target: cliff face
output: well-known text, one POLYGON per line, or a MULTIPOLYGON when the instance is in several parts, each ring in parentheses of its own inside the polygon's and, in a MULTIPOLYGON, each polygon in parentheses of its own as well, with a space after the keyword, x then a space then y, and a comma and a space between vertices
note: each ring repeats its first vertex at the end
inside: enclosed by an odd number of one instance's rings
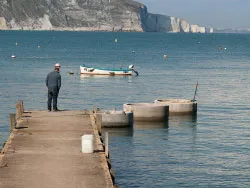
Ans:
POLYGON ((141 32, 145 31, 156 32, 180 32, 199 31, 199 29, 192 29, 187 21, 182 19, 156 14, 147 13, 147 8, 143 4, 130 0, 0 0, 0 29, 5 30, 5 29, 18 30, 61 30, 94 31, 134 31, 141 32))
POLYGON ((6 27, 10 29, 39 30, 43 29, 46 30, 88 30, 121 31, 143 31, 141 26, 140 11, 142 4, 133 1, 123 0, 0 0, 0 27, 2 28, 6 27))
POLYGON ((170 21, 169 16, 165 16, 156 14, 147 13, 146 15, 145 13, 144 26, 145 24, 144 30, 150 32, 166 32, 171 31, 172 27, 171 26, 171 19, 170 21))
POLYGON ((189 33, 187 32, 196 33, 212 33, 213 31, 213 29, 211 28, 207 28, 196 25, 190 25, 186 20, 170 16, 166 16, 158 14, 152 14, 148 13, 147 16, 147 18, 145 20, 145 26, 144 30, 150 32, 171 32, 175 33, 178 32, 182 32, 189 33))

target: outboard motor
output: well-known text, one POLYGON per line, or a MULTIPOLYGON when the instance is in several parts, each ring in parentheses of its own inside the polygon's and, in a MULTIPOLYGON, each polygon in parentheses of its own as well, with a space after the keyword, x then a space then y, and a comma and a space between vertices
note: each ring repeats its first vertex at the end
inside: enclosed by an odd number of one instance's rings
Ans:
POLYGON ((134 65, 130 64, 132 65, 129 65, 129 69, 133 71, 136 75, 136 76, 140 76, 139 75, 138 71, 135 70, 134 65))

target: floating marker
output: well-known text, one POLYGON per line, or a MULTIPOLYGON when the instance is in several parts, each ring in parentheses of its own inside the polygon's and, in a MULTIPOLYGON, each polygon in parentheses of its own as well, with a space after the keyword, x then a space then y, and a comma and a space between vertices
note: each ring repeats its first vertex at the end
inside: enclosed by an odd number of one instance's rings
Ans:
POLYGON ((36 46, 39 48, 40 48, 40 45, 36 46))
POLYGON ((117 37, 115 40, 115 43, 119 42, 118 41, 117 37))
POLYGON ((10 56, 13 58, 16 58, 16 56, 14 55, 10 56))
POLYGON ((16 47, 18 45, 17 41, 16 43, 16 47))
POLYGON ((163 57, 164 57, 165 60, 167 57, 167 55, 165 53, 163 57))

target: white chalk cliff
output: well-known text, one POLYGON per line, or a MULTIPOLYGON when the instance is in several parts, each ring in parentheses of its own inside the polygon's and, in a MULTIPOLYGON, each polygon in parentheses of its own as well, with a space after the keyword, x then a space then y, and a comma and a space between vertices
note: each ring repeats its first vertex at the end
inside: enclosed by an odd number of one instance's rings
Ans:
POLYGON ((145 5, 131 0, 59 0, 17 0, 13 1, 7 0, 0 0, 0 30, 63 30, 86 31, 121 31, 152 32, 198 32, 203 33, 212 31, 212 29, 198 26, 199 25, 190 25, 186 20, 174 17, 157 14, 148 13, 145 5))

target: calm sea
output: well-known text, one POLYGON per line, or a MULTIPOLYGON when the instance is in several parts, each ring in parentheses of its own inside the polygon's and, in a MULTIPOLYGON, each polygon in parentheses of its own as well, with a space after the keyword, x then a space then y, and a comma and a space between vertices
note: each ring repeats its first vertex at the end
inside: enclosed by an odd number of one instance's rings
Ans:
POLYGON ((140 187, 144 188, 161 187, 191 187, 231 187, 250 188, 250 70, 250 35, 244 34, 176 34, 154 33, 117 33, 83 32, 46 32, 0 31, 0 106, 0 146, 8 138, 9 124, 9 113, 15 112, 15 103, 19 100, 23 100, 25 109, 46 109, 47 91, 45 85, 45 78, 48 72, 52 70, 55 63, 60 62, 63 85, 59 97, 59 109, 91 109, 95 106, 107 110, 115 108, 121 110, 123 103, 134 102, 152 102, 157 98, 175 98, 192 99, 197 80, 199 84, 196 98, 198 102, 198 113, 196 118, 187 116, 183 117, 170 117, 167 125, 159 123, 135 123, 134 128, 110 130, 110 147, 112 164, 116 175, 116 183, 125 188, 140 187), (82 63, 100 67, 120 68, 134 63, 141 76, 123 77, 80 77, 79 72, 79 67, 82 63), (70 70, 76 73, 73 75, 69 75, 70 70), (10 58, 14 54, 16 59, 10 58))

